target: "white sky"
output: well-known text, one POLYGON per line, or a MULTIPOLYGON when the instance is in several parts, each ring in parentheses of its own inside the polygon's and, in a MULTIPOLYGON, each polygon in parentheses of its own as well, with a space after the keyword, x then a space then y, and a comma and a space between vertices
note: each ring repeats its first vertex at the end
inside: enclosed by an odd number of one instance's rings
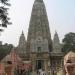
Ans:
MULTIPOLYGON (((75 18, 75 0, 44 0, 44 2, 45 4, 48 17, 50 29, 52 38, 53 38, 55 31, 56 30, 58 32, 60 40, 63 39, 65 34, 69 32, 75 32, 75 20, 74 22, 75 18)), ((8 26, 4 31, 5 32, 2 32, 0 37, 0 41, 3 41, 3 43, 7 43, 12 44, 16 46, 18 45, 20 35, 21 35, 23 29, 26 39, 27 37, 27 35, 29 24, 31 13, 32 8, 34 1, 35 0, 10 0, 11 6, 9 11, 9 15, 11 19, 12 25, 8 26)))

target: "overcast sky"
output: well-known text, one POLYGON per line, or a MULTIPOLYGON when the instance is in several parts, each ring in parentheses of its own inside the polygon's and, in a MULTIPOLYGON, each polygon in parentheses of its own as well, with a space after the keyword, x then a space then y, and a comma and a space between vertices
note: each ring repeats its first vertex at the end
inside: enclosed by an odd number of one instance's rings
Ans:
MULTIPOLYGON (((56 30, 58 32, 60 40, 61 40, 63 39, 65 34, 69 32, 75 32, 75 0, 44 0, 44 2, 45 4, 48 17, 50 29, 52 38, 53 38, 55 31, 56 30)), ((9 11, 9 15, 11 19, 12 25, 8 26, 4 31, 5 32, 2 32, 0 37, 0 41, 3 41, 3 43, 7 43, 12 44, 16 46, 18 45, 20 35, 21 35, 23 29, 25 37, 27 40, 27 35, 29 24, 31 13, 32 8, 34 1, 35 0, 10 0, 11 6, 9 11)))

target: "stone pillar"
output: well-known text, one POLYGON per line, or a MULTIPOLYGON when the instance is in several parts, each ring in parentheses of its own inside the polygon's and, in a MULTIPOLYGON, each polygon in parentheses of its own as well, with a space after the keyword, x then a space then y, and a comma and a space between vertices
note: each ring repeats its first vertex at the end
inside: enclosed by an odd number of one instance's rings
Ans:
POLYGON ((44 62, 45 68, 46 75, 48 75, 48 62, 45 58, 44 62))
POLYGON ((48 63, 47 67, 48 65, 48 75, 51 75, 51 69, 50 65, 51 67, 50 57, 48 61, 47 59, 47 65, 48 63))
POLYGON ((35 68, 35 62, 37 61, 33 60, 32 63, 32 75, 36 75, 35 68))

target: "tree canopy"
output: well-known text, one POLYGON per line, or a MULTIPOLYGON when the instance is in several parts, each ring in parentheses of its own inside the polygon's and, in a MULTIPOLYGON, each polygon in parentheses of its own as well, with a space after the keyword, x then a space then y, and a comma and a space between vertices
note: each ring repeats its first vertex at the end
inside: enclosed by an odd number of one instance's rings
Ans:
MULTIPOLYGON (((8 7, 6 9, 6 6, 9 6, 11 5, 7 2, 10 0, 0 0, 0 27, 7 27, 7 25, 12 24, 8 21, 11 19, 8 17, 8 7)), ((0 32, 4 31, 2 29, 2 28, 0 28, 0 32)))
POLYGON ((0 45, 0 60, 4 58, 7 54, 9 54, 11 50, 13 47, 13 45, 11 44, 3 44, 5 45, 0 45))
POLYGON ((66 52, 73 50, 71 51, 75 51, 75 33, 71 32, 67 34, 66 34, 64 39, 63 40, 63 46, 62 51, 68 53, 66 52))

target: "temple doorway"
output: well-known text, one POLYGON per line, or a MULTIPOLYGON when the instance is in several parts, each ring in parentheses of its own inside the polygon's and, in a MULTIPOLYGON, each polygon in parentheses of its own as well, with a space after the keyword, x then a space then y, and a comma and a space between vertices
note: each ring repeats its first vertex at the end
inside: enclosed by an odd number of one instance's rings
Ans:
POLYGON ((43 69, 43 65, 44 61, 42 60, 36 60, 36 68, 37 70, 42 69, 43 69))

